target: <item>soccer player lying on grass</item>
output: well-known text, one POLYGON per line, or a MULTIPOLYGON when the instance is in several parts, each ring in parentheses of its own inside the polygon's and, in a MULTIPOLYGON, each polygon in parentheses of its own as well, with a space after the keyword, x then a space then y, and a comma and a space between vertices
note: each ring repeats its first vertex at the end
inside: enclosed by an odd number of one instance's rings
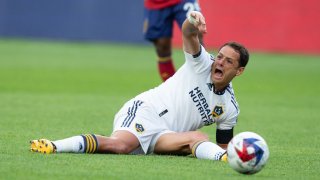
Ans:
POLYGON ((233 136, 233 128, 236 124, 239 113, 239 108, 235 98, 231 82, 234 77, 242 74, 248 61, 249 57, 248 51, 240 44, 233 42, 224 44, 220 49, 216 58, 210 55, 199 42, 198 33, 206 33, 206 25, 204 17, 201 13, 193 11, 185 21, 182 28, 183 40, 183 47, 185 54, 185 63, 173 76, 159 86, 143 93, 128 101, 115 116, 113 132, 110 137, 102 136, 94 134, 86 134, 55 141, 51 141, 46 139, 35 140, 31 141, 31 151, 43 153, 58 153, 62 152, 85 153, 104 153, 127 154, 149 154, 153 153, 157 154, 188 155, 192 153, 195 157, 202 159, 221 160, 225 161, 227 159, 226 150, 227 145, 233 136), (216 122, 216 140, 217 144, 210 142, 207 135, 197 130, 204 126, 210 125, 216 122))

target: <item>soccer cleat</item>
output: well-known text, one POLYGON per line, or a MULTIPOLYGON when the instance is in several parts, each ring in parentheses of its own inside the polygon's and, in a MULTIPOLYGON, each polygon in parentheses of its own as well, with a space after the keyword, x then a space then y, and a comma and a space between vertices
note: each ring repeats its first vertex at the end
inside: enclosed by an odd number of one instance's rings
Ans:
POLYGON ((45 139, 41 139, 37 140, 34 140, 30 141, 30 150, 33 152, 37 152, 45 154, 49 154, 54 153, 56 152, 56 148, 54 144, 49 140, 45 139))
POLYGON ((227 162, 228 161, 227 154, 228 153, 224 153, 220 158, 219 160, 223 162, 227 162))

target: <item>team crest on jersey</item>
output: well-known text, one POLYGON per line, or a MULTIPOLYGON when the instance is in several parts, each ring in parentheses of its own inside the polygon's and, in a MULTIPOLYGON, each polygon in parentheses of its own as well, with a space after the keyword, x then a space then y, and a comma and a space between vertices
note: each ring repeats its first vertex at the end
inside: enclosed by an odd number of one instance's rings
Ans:
POLYGON ((135 125, 136 131, 140 133, 144 132, 144 127, 140 124, 136 123, 135 125))
POLYGON ((212 116, 214 117, 218 117, 224 113, 223 106, 217 106, 219 105, 215 106, 212 112, 212 116))

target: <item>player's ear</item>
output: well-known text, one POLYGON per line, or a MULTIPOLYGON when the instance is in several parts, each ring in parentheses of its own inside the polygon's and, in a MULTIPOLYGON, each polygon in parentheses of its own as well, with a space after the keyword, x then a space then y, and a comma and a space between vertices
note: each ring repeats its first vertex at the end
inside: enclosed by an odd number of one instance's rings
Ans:
POLYGON ((237 70, 236 76, 240 76, 243 72, 245 68, 246 67, 239 67, 237 70))

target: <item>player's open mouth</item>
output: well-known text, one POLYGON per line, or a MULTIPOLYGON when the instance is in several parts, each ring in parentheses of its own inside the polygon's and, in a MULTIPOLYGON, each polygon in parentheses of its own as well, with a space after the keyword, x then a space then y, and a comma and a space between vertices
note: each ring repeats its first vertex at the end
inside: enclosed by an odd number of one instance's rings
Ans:
POLYGON ((219 69, 216 68, 214 71, 214 77, 218 79, 221 79, 223 76, 223 71, 219 69))

